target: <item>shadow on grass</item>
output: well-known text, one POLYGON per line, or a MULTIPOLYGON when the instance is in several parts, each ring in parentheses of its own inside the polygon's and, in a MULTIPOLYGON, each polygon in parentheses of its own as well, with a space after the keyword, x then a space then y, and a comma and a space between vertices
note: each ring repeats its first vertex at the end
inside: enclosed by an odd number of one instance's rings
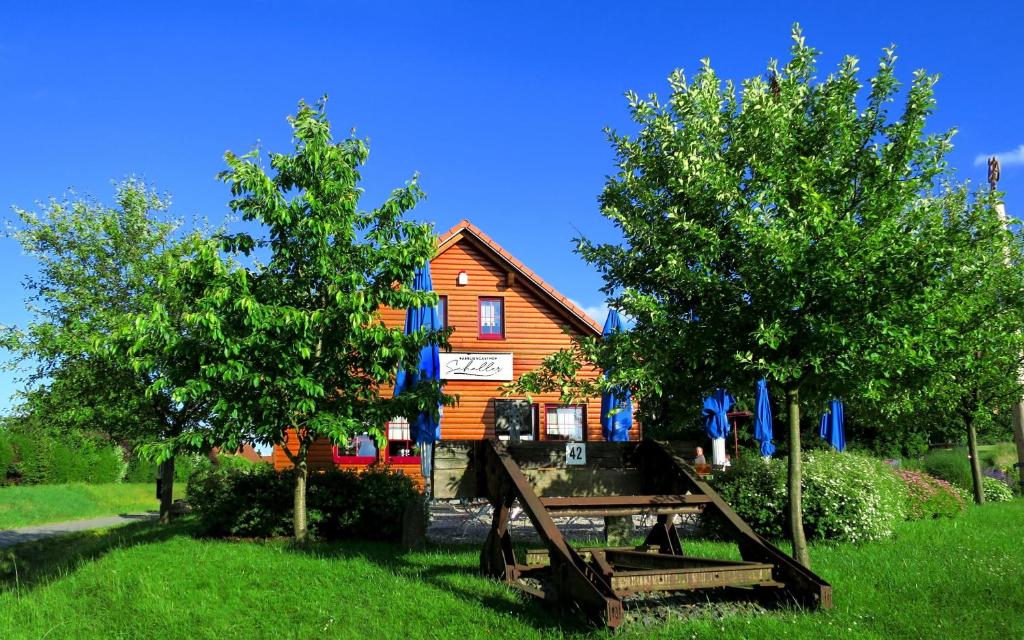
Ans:
POLYGON ((580 612, 570 611, 557 604, 545 603, 514 589, 506 596, 486 593, 486 589, 471 589, 458 584, 467 578, 484 581, 491 580, 481 576, 477 567, 443 561, 444 557, 469 552, 479 554, 480 545, 432 545, 420 551, 406 552, 397 544, 355 541, 348 541, 289 547, 294 552, 323 558, 346 559, 363 559, 374 563, 401 577, 422 582, 502 614, 509 614, 510 599, 518 600, 516 613, 521 621, 537 630, 558 630, 564 632, 593 631, 580 612))
POLYGON ((164 526, 149 518, 145 520, 111 528, 81 531, 20 544, 0 550, 0 591, 29 590, 70 573, 86 563, 100 558, 110 551, 164 541, 179 535, 189 535, 194 528, 194 524, 183 520, 164 526))

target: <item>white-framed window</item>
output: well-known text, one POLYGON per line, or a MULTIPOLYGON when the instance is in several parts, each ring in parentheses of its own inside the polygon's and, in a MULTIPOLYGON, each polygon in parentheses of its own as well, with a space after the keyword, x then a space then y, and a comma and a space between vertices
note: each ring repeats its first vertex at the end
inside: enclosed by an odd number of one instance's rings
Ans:
POLYGON ((396 417, 387 423, 387 436, 388 440, 398 440, 411 441, 411 431, 409 421, 403 417, 396 417))
POLYGON ((395 417, 386 424, 386 428, 388 443, 388 458, 406 458, 414 456, 416 452, 413 440, 409 421, 403 417, 395 417))
POLYGON ((547 405, 545 409, 546 436, 550 439, 560 439, 581 441, 585 440, 585 411, 582 405, 565 406, 561 405, 547 405))

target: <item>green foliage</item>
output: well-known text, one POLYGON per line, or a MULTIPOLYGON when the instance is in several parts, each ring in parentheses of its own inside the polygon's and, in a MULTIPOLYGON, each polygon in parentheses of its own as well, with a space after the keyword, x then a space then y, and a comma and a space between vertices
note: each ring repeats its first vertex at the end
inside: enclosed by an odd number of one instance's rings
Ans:
POLYGON ((22 484, 58 484, 81 482, 98 484, 119 482, 124 479, 127 468, 122 448, 102 437, 86 435, 76 431, 58 432, 37 427, 32 422, 12 422, 6 437, 11 455, 10 463, 5 467, 11 479, 22 484))
POLYGON ((15 454, 11 437, 4 429, 0 428, 0 486, 7 484, 7 476, 13 464, 15 454))
MULTIPOLYGON (((804 525, 808 538, 841 542, 861 542, 889 537, 896 523, 907 516, 907 495, 902 482, 894 476, 889 467, 875 459, 850 453, 838 453, 822 450, 805 453, 803 461, 804 525)), ((762 535, 774 539, 781 538, 788 529, 786 510, 786 460, 781 458, 766 460, 753 455, 742 459, 731 472, 716 475, 713 480, 716 489, 743 519, 762 535)))
MULTIPOLYGON (((144 459, 137 455, 133 455, 129 460, 127 472, 125 478, 125 482, 142 483, 154 483, 157 476, 158 464, 154 461, 144 459)), ((180 454, 175 457, 175 482, 186 482, 193 473, 200 469, 211 465, 208 456, 200 454, 180 454)))
POLYGON ((906 95, 902 114, 889 114, 899 89, 893 50, 886 49, 865 93, 857 59, 847 56, 827 79, 816 81, 817 51, 807 45, 797 28, 789 60, 739 84, 721 81, 706 60, 691 81, 678 71, 670 77, 671 94, 666 102, 629 94, 630 110, 640 131, 635 135, 610 134, 618 159, 618 173, 609 179, 601 198, 602 212, 623 235, 621 244, 596 244, 580 238, 579 253, 603 273, 610 303, 636 320, 611 365, 642 387, 677 404, 676 414, 699 410, 699 397, 715 387, 751 388, 761 375, 781 387, 799 388, 804 399, 818 402, 838 395, 878 399, 892 390, 907 368, 931 363, 920 333, 944 272, 934 267, 960 246, 935 241, 948 236, 944 218, 950 201, 939 194, 951 133, 925 134, 925 120, 934 107, 934 77, 917 71, 906 95))
POLYGON ((882 539, 892 535, 895 524, 906 517, 907 503, 906 489, 901 481, 894 476, 888 466, 871 457, 831 451, 815 451, 807 454, 803 482, 807 496, 804 505, 805 527, 811 535, 824 539, 855 542, 882 539))
POLYGON ((198 470, 189 480, 187 490, 187 500, 200 521, 204 534, 214 536, 272 537, 283 536, 289 531, 291 514, 291 480, 283 474, 279 474, 268 468, 244 470, 211 466, 198 470))
MULTIPOLYGON (((740 458, 728 473, 716 474, 711 482, 723 499, 756 531, 761 535, 772 540, 781 539, 786 535, 786 521, 784 517, 786 502, 786 472, 783 458, 764 459, 751 453, 740 458)), ((716 523, 707 523, 714 528, 716 523)))
POLYGON ((436 411, 442 397, 438 384, 424 384, 397 399, 380 397, 379 388, 393 382, 399 363, 411 364, 426 344, 443 342, 445 334, 421 331, 405 336, 401 327, 385 327, 379 309, 436 305, 436 294, 411 290, 414 271, 434 257, 436 239, 429 226, 402 218, 423 196, 415 180, 393 193, 381 207, 368 211, 359 210, 359 169, 369 155, 364 141, 354 138, 334 142, 322 102, 313 107, 304 103, 290 120, 296 145, 293 155, 270 153, 269 174, 255 151, 244 156, 226 155, 228 169, 219 176, 232 188, 231 209, 258 228, 263 236, 241 233, 193 245, 191 254, 160 286, 179 290, 195 301, 195 308, 183 317, 188 330, 183 334, 167 324, 167 310, 159 302, 138 319, 132 331, 136 361, 146 370, 158 363, 194 362, 194 366, 167 370, 153 385, 173 384, 180 399, 206 399, 215 407, 209 430, 182 435, 173 445, 216 444, 234 450, 246 437, 263 444, 283 445, 288 430, 296 430, 288 450, 302 456, 314 438, 325 437, 338 442, 363 429, 381 436, 384 422, 394 416, 436 411), (257 246, 267 250, 266 262, 243 261, 257 246), (225 249, 234 259, 224 259, 225 249))
POLYGON ((354 433, 368 431, 381 440, 386 420, 426 412, 437 415, 439 405, 455 401, 442 393, 440 381, 423 381, 398 397, 383 397, 379 390, 394 383, 398 366, 413 367, 425 345, 447 345, 447 331, 417 330, 406 336, 402 327, 387 327, 379 311, 436 305, 437 294, 412 290, 415 270, 428 263, 437 250, 432 226, 403 219, 423 196, 415 178, 374 210, 360 210, 360 168, 369 156, 365 142, 354 137, 335 143, 322 101, 313 106, 300 102, 298 113, 290 119, 295 145, 293 154, 269 153, 269 167, 263 164, 258 150, 242 156, 226 153, 227 169, 219 177, 231 187, 230 208, 257 230, 194 243, 189 254, 159 285, 195 302, 181 317, 183 330, 173 324, 168 308, 158 300, 125 333, 138 369, 159 372, 150 389, 173 388, 175 399, 209 404, 213 413, 206 425, 148 449, 161 459, 174 450, 218 446, 234 451, 244 441, 280 446, 296 468, 295 535, 301 539, 305 534, 302 482, 308 449, 317 437, 343 443, 354 433), (249 257, 256 248, 263 250, 259 261, 249 257))
POLYGON ((175 405, 163 394, 147 394, 148 376, 135 372, 127 359, 107 349, 108 341, 129 316, 150 307, 155 291, 153 284, 169 266, 163 255, 171 249, 178 223, 165 218, 170 199, 152 191, 142 182, 131 178, 117 185, 114 207, 71 193, 63 199, 51 199, 39 212, 15 209, 19 219, 13 234, 25 252, 38 261, 38 273, 25 281, 31 319, 25 327, 4 329, 0 337, 18 364, 33 365, 27 381, 40 385, 25 392, 18 413, 47 425, 53 431, 103 433, 122 442, 155 437, 167 426, 166 417, 175 413, 175 405))
MULTIPOLYGON (((310 475, 307 498, 310 530, 317 538, 326 539, 358 538, 376 540, 395 540, 400 539, 403 513, 410 500, 419 499, 419 492, 410 477, 382 468, 373 468, 362 474, 346 471, 332 471, 310 475)), ((291 474, 275 472, 269 465, 257 465, 249 468, 218 466, 201 469, 188 482, 188 500, 200 520, 204 534, 214 536, 273 537, 286 535, 291 529, 293 480, 291 474)))
POLYGON ((935 450, 927 454, 922 461, 925 471, 962 489, 969 490, 973 487, 973 483, 969 459, 965 449, 958 448, 946 450, 935 450))
POLYGON ((1014 499, 1014 492, 1006 483, 991 477, 985 476, 982 479, 982 486, 985 498, 989 502, 1004 502, 1014 499))

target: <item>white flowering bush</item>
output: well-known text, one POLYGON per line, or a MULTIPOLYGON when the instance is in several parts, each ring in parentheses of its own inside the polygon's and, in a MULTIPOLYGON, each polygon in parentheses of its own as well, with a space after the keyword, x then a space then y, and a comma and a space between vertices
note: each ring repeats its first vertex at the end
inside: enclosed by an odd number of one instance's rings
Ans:
POLYGON ((805 454, 803 481, 804 499, 804 523, 807 536, 819 539, 854 542, 882 539, 891 536, 895 525, 907 517, 908 499, 906 486, 887 465, 874 458, 850 453, 838 453, 831 451, 816 451, 805 454))
POLYGON ((992 477, 984 476, 982 479, 982 488, 986 502, 1003 502, 1012 500, 1014 496, 1012 489, 1005 483, 992 477))
MULTIPOLYGON (((895 525, 907 516, 908 498, 906 486, 886 465, 875 459, 855 454, 815 451, 804 454, 802 486, 805 533, 809 539, 856 542, 880 539, 891 536, 895 525)), ((767 538, 778 539, 788 535, 786 483, 787 459, 764 460, 756 456, 742 459, 734 471, 714 476, 713 483, 721 495, 754 530, 767 538)), ((707 525, 713 532, 717 524, 709 521, 707 525)))

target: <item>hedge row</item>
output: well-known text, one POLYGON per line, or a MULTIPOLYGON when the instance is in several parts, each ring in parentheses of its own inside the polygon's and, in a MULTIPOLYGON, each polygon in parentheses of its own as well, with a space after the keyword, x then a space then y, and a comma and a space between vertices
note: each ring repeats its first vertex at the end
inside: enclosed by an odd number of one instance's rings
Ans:
MULTIPOLYGON (((802 484, 805 533, 809 539, 856 542, 885 538, 892 534, 895 524, 904 519, 954 517, 965 510, 964 492, 949 483, 919 471, 896 471, 875 458, 849 453, 839 454, 828 450, 805 453, 802 484)), ((713 482, 721 495, 748 524, 765 537, 777 539, 788 536, 788 518, 786 485, 787 461, 783 458, 766 460, 753 456, 742 460, 732 472, 715 476, 713 482)), ((708 526, 714 531, 717 524, 709 521, 708 526)))
POLYGON ((0 484, 15 482, 26 484, 57 484, 73 482, 100 483, 122 482, 127 469, 123 450, 109 441, 77 435, 58 439, 46 433, 18 433, 2 432, 0 439, 0 484))
MULTIPOLYGON (((216 537, 278 537, 292 534, 294 477, 290 473, 274 471, 268 464, 245 468, 221 466, 201 469, 190 478, 187 491, 189 505, 198 517, 203 534, 216 537)), ((380 540, 396 540, 400 538, 404 511, 409 502, 420 497, 416 486, 408 476, 375 466, 362 474, 341 470, 310 474, 307 487, 307 507, 309 531, 315 537, 326 540, 353 538, 380 540)))

